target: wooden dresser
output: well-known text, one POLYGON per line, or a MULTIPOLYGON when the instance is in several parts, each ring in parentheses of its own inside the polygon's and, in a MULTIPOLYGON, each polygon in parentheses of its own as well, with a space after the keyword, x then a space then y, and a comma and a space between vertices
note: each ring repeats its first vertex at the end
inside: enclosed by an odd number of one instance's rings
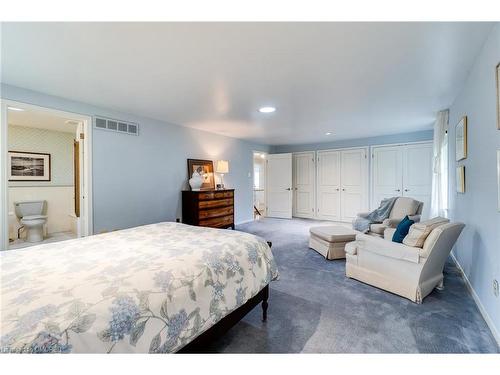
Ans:
POLYGON ((182 219, 183 223, 192 225, 219 228, 235 228, 234 221, 234 189, 229 189, 225 190, 193 191, 182 191, 182 219))

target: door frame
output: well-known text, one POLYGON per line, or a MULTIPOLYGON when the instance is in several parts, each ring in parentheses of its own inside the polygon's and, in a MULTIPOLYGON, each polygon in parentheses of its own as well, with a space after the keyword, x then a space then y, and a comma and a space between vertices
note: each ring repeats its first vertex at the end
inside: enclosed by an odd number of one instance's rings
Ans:
POLYGON ((261 217, 266 217, 267 209, 267 157, 269 154, 269 152, 265 151, 252 150, 252 178, 251 182, 252 196, 252 221, 254 217, 254 183, 255 175, 254 177, 255 171, 255 154, 265 154, 264 163, 264 201, 265 207, 263 212, 261 212, 261 217))
POLYGON ((81 236, 88 236, 93 234, 93 221, 92 170, 92 117, 90 116, 77 113, 64 111, 7 99, 0 99, 0 107, 1 111, 0 124, 0 220, 0 250, 7 250, 9 243, 8 212, 9 214, 8 199, 7 164, 8 154, 8 107, 14 107, 26 110, 33 110, 46 112, 64 117, 68 117, 82 122, 84 135, 83 160, 84 165, 83 172, 83 188, 80 193, 81 208, 84 215, 84 225, 81 225, 79 230, 81 236))
POLYGON ((369 206, 371 210, 375 203, 374 201, 373 192, 374 194, 373 163, 374 156, 373 149, 375 148, 386 147, 405 146, 409 145, 428 144, 433 144, 433 139, 425 141, 406 142, 386 144, 370 145, 369 148, 369 179, 369 206))

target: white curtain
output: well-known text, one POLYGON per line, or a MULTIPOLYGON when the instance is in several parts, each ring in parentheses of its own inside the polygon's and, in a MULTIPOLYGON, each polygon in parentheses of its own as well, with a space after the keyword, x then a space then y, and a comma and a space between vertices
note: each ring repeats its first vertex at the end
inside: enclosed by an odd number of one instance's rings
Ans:
POLYGON ((447 132, 448 128, 448 122, 449 110, 443 110, 438 113, 434 126, 433 149, 433 168, 432 191, 430 218, 438 216, 447 217, 448 213, 448 136, 447 132))

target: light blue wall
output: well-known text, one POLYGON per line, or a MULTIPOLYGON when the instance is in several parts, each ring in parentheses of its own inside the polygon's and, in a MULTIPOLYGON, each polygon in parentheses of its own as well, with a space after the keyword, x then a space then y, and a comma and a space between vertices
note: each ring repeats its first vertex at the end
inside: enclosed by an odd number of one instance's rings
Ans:
POLYGON ((409 142, 428 141, 433 139, 433 132, 432 129, 422 131, 382 136, 362 138, 342 140, 330 142, 295 145, 289 145, 271 146, 271 153, 282 153, 308 151, 353 147, 359 147, 377 145, 403 143, 409 142))
POLYGON ((172 221, 181 214, 181 190, 187 186, 187 158, 195 158, 216 160, 225 159, 230 161, 230 173, 224 176, 226 186, 236 188, 235 217, 236 222, 251 220, 253 216, 252 181, 253 167, 253 150, 268 151, 269 147, 179 126, 160 121, 119 112, 19 88, 2 84, 0 93, 3 98, 91 116, 98 115, 140 123, 140 136, 134 136, 93 129, 93 184, 94 232, 117 229, 162 221, 172 221))
POLYGON ((454 250, 454 254, 465 273, 495 328, 498 341, 500 329, 500 298, 493 295, 493 279, 500 280, 500 214, 497 210, 497 191, 496 150, 500 148, 500 130, 497 130, 495 79, 495 67, 500 61, 500 25, 496 25, 477 59, 461 92, 450 109, 449 149, 450 191, 450 219, 464 222, 466 226, 454 250), (464 114, 468 116, 468 157, 461 162, 455 162, 455 125, 464 114), (466 194, 456 194, 456 168, 460 165, 465 165, 466 185, 466 194))

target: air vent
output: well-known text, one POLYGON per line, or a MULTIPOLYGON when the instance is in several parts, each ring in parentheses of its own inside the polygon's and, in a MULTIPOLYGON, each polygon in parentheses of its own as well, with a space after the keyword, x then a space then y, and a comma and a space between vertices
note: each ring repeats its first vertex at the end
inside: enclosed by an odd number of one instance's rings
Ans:
POLYGON ((94 123, 94 127, 98 129, 107 130, 127 134, 134 135, 138 135, 139 124, 133 123, 112 119, 101 117, 94 117, 95 119, 94 123))

